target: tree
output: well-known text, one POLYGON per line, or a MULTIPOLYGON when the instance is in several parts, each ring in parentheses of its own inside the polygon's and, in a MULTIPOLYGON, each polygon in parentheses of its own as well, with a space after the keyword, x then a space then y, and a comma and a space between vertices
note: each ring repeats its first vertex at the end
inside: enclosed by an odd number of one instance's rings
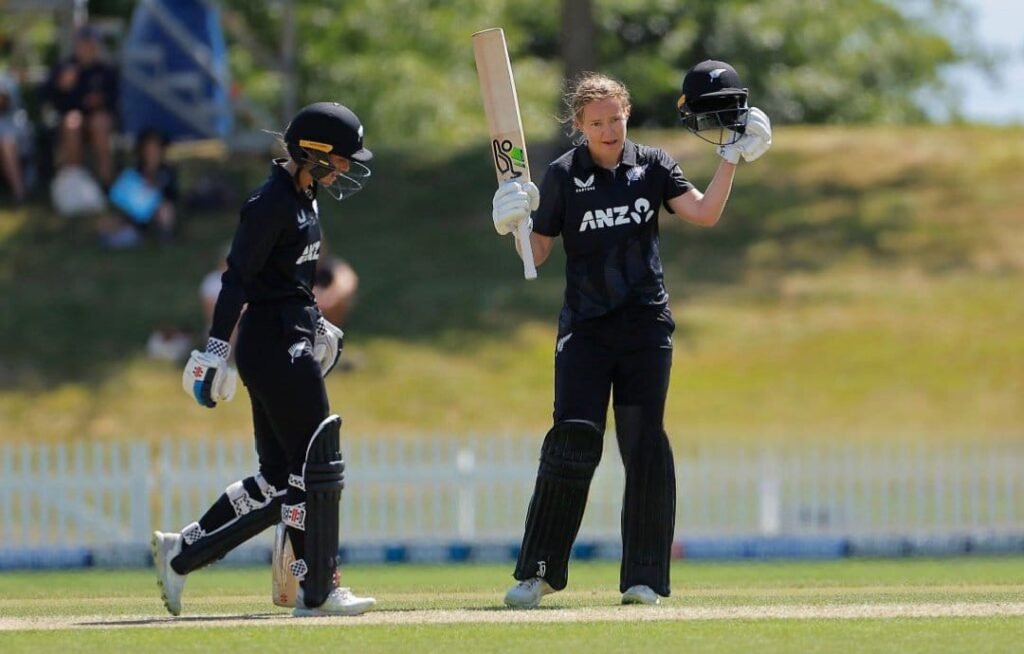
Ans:
POLYGON ((986 63, 984 54, 972 36, 970 16, 959 0, 775 0, 769 3, 752 0, 690 0, 684 3, 655 0, 597 0, 601 39, 599 56, 609 70, 628 80, 640 111, 636 117, 651 124, 666 125, 664 106, 671 108, 684 71, 707 57, 732 62, 750 89, 752 100, 781 122, 903 122, 924 120, 925 115, 919 99, 924 91, 941 89, 943 67, 960 62, 986 63))
MULTIPOLYGON (((752 102, 765 109, 776 122, 905 122, 925 119, 920 99, 924 92, 941 89, 943 67, 958 63, 985 63, 984 54, 973 38, 964 0, 562 0, 348 0, 341 2, 291 0, 296 28, 296 58, 292 67, 297 104, 333 97, 352 106, 366 123, 375 143, 470 143, 485 132, 470 43, 471 32, 496 25, 506 28, 525 124, 532 143, 557 133, 558 98, 564 79, 586 69, 599 70, 625 80, 633 94, 633 125, 664 126, 676 124, 675 103, 684 71, 702 58, 722 58, 734 64, 751 91, 752 102)), ((221 0, 230 43, 243 39, 257 47, 231 47, 231 74, 248 95, 277 115, 286 92, 278 62, 285 19, 281 2, 254 3, 247 0, 221 0)), ((92 6, 125 13, 133 3, 122 0, 95 0, 92 6)))
POLYGON ((563 0, 561 14, 561 54, 564 65, 564 76, 568 81, 574 78, 582 72, 596 69, 595 25, 591 0, 563 0))

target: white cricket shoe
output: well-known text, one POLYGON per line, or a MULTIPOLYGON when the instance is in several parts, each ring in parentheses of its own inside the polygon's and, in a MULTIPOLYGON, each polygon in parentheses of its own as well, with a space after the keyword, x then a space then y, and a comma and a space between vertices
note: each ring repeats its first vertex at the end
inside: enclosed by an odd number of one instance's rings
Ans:
POLYGON ((161 597, 169 613, 174 616, 180 616, 182 607, 181 598, 186 576, 179 574, 171 567, 170 562, 181 552, 183 540, 180 534, 155 531, 151 539, 151 550, 158 577, 158 584, 161 589, 161 597))
POLYGON ((556 592, 542 577, 534 577, 527 580, 520 581, 507 592, 504 601, 509 608, 528 609, 537 607, 540 603, 543 596, 556 592))
POLYGON ((291 614, 295 617, 343 616, 355 616, 363 614, 375 605, 376 601, 373 597, 359 597, 353 594, 348 587, 335 587, 321 606, 311 608, 305 607, 303 590, 300 586, 297 592, 295 608, 291 614))
POLYGON ((622 605, 633 604, 656 605, 660 604, 660 598, 648 585, 634 585, 626 590, 622 596, 622 605))

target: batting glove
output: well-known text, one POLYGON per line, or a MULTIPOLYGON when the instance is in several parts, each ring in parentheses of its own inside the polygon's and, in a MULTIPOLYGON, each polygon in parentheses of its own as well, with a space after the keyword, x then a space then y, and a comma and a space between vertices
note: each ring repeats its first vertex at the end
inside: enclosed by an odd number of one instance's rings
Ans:
POLYGON ((752 106, 749 110, 745 133, 737 144, 745 161, 753 162, 767 152, 772 143, 772 131, 770 119, 763 111, 752 106))
POLYGON ((531 182, 520 182, 511 180, 502 184, 496 191, 492 201, 492 217, 496 231, 500 235, 506 235, 517 230, 520 223, 530 217, 530 213, 539 206, 539 190, 536 185, 531 182))
MULTIPOLYGON (((723 145, 719 145, 718 150, 718 154, 727 162, 735 165, 739 162, 742 152, 740 147, 740 143, 743 137, 734 136, 735 140, 733 142, 723 145)), ((724 130, 726 131, 736 135, 730 130, 724 130)))
POLYGON ((215 407, 218 401, 230 401, 235 396, 237 381, 237 372, 227 364, 227 358, 230 353, 230 345, 222 340, 210 337, 204 353, 194 349, 183 371, 182 384, 184 391, 202 406, 209 408, 215 407))
POLYGON ((318 322, 313 350, 313 357, 320 365, 322 377, 326 377, 338 362, 343 346, 344 332, 321 316, 318 322))

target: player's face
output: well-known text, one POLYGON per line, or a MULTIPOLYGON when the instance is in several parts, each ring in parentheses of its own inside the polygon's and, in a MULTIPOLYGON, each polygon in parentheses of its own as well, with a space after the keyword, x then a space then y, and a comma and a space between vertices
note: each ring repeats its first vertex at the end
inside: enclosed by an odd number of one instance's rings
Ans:
POLYGON ((348 159, 339 155, 331 154, 329 158, 333 166, 333 171, 329 174, 320 180, 321 185, 328 186, 334 182, 338 174, 341 174, 349 172, 351 166, 348 159))
POLYGON ((585 105, 582 112, 582 117, 577 126, 586 139, 591 154, 598 163, 604 165, 617 163, 623 149, 626 135, 629 111, 618 98, 606 98, 599 100, 595 100, 585 105))

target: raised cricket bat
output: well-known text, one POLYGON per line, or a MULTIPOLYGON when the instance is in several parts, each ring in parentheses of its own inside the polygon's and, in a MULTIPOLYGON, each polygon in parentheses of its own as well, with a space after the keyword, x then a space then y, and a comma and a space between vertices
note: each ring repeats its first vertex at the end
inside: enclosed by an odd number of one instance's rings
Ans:
MULTIPOLYGON (((499 185, 507 180, 515 179, 527 182, 531 180, 517 94, 503 30, 499 27, 475 32, 472 37, 477 70, 491 141, 491 151, 499 185)), ((522 221, 515 235, 522 258, 525 278, 529 280, 536 279, 537 275, 530 239, 529 221, 522 221)))

